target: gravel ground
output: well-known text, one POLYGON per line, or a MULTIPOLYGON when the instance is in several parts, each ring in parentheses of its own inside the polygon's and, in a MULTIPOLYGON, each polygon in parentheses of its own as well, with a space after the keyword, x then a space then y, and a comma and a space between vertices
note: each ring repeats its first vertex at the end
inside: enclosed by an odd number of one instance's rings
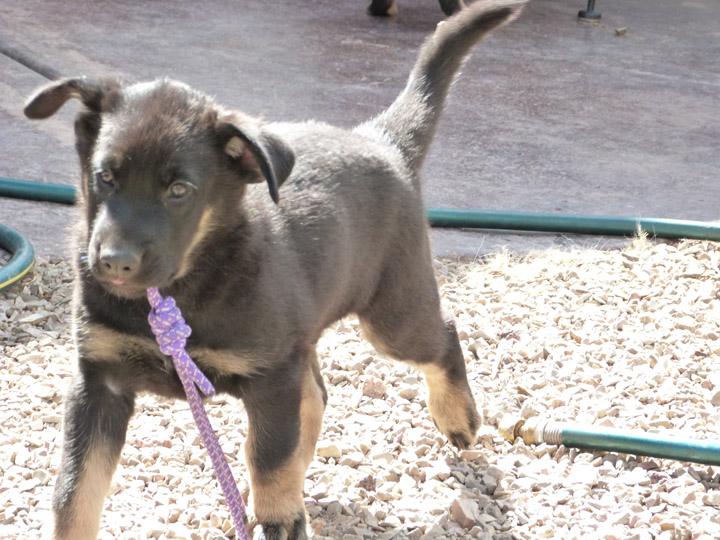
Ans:
MULTIPOLYGON (((640 239, 621 251, 584 249, 539 252, 520 258, 506 253, 469 264, 439 259, 436 266, 447 309, 455 313, 464 347, 471 383, 486 421, 475 448, 456 454, 434 428, 426 408, 422 377, 401 364, 383 359, 361 338, 355 320, 343 320, 325 334, 319 346, 329 397, 322 435, 305 484, 310 526, 317 539, 536 539, 720 539, 720 468, 627 455, 505 442, 496 430, 503 414, 581 422, 717 441, 720 430, 720 245, 708 242, 655 243, 640 239)), ((0 424, 0 538, 37 538, 46 515, 60 451, 62 395, 74 367, 69 312, 72 278, 66 261, 39 259, 34 274, 0 296, 0 424)), ((200 539, 235 537, 226 508, 186 404, 143 395, 129 429, 127 442, 103 515, 101 539, 187 538, 200 539)), ((241 402, 219 396, 208 403, 209 414, 237 478, 247 476, 241 453, 247 423, 241 402)))

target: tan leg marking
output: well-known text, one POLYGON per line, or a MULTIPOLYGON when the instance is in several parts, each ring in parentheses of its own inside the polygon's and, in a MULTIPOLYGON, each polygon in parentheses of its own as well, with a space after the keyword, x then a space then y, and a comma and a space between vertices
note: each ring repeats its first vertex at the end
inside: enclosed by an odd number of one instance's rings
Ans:
POLYGON ((475 401, 468 387, 450 382, 444 369, 436 364, 412 364, 424 373, 429 392, 428 405, 431 414, 439 430, 452 441, 456 438, 453 434, 463 434, 472 445, 476 439, 476 431, 481 421, 476 409, 475 401))
POLYGON ((322 390, 317 381, 320 376, 315 350, 308 356, 308 367, 305 373, 303 384, 300 417, 301 415, 301 439, 302 455, 305 469, 307 469, 315 454, 315 446, 321 430, 325 404, 322 390))
POLYGON ((73 494, 72 505, 68 510, 68 516, 64 516, 61 520, 56 520, 55 530, 53 540, 75 540, 96 539, 99 531, 101 515, 105 497, 109 491, 116 464, 109 456, 109 452, 104 447, 100 446, 91 450, 85 462, 85 467, 81 478, 73 494))
POLYGON ((279 468, 271 474, 259 478, 251 473, 250 478, 250 486, 251 528, 260 523, 273 523, 285 525, 289 527, 303 509, 303 487, 305 471, 297 451, 285 465, 279 468))
MULTIPOLYGON (((270 474, 260 475, 250 473, 251 495, 251 504, 255 522, 266 523, 280 523, 290 526, 300 513, 304 511, 303 495, 305 475, 308 467, 314 456, 316 443, 321 429, 323 412, 325 407, 322 390, 316 381, 315 374, 318 370, 315 353, 313 351, 307 358, 308 364, 303 378, 300 411, 300 438, 298 446, 285 464, 270 474)), ((252 463, 246 451, 252 447, 249 440, 245 447, 247 462, 252 463)))

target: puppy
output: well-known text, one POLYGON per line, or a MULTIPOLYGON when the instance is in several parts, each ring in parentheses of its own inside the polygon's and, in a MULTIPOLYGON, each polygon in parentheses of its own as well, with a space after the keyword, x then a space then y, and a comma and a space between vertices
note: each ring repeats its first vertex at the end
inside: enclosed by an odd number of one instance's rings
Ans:
POLYGON ((516 16, 523 2, 511 0, 480 0, 446 22, 426 41, 404 91, 386 111, 350 132, 319 123, 268 123, 214 103, 209 97, 179 82, 162 80, 125 86, 114 80, 60 79, 36 91, 24 111, 32 119, 48 118, 72 97, 83 104, 74 123, 82 176, 83 219, 76 236, 74 322, 79 368, 66 398, 62 460, 52 502, 55 539, 83 540, 97 537, 103 503, 123 446, 136 395, 143 391, 182 399, 183 389, 171 362, 160 351, 149 329, 146 289, 153 286, 175 298, 193 332, 188 342, 188 353, 218 389, 244 400, 249 422, 245 453, 250 476, 251 527, 256 539, 306 539, 303 487, 306 468, 312 459, 327 397, 315 354, 316 343, 325 327, 351 313, 357 314, 366 336, 382 354, 410 363, 425 374, 429 391, 428 406, 437 428, 459 449, 474 444, 480 421, 466 375, 465 364, 453 321, 441 314, 418 175, 452 81, 467 54, 482 36, 516 16))

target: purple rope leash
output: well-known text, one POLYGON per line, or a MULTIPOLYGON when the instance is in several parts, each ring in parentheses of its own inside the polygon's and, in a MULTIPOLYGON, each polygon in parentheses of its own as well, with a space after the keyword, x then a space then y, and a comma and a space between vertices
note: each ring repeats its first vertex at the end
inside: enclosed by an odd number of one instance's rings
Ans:
POLYGON ((153 332, 163 354, 171 356, 178 374, 183 385, 192 414, 200 432, 204 444, 209 454, 219 483, 231 513, 238 537, 242 540, 250 540, 243 520, 246 513, 246 508, 237 488, 234 478, 205 411, 198 389, 207 396, 215 394, 215 389, 189 356, 185 349, 186 342, 191 333, 190 327, 186 325, 180 310, 172 297, 163 298, 156 287, 147 290, 147 297, 152 309, 148 318, 153 332))

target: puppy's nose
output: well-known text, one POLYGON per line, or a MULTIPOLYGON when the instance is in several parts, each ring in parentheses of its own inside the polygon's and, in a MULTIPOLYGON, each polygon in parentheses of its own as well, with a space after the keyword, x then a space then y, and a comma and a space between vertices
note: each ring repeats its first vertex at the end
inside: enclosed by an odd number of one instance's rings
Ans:
POLYGON ((137 251, 129 249, 108 247, 103 247, 100 253, 99 261, 102 271, 109 276, 114 278, 114 281, 122 282, 133 277, 137 272, 140 266, 141 256, 137 251))

